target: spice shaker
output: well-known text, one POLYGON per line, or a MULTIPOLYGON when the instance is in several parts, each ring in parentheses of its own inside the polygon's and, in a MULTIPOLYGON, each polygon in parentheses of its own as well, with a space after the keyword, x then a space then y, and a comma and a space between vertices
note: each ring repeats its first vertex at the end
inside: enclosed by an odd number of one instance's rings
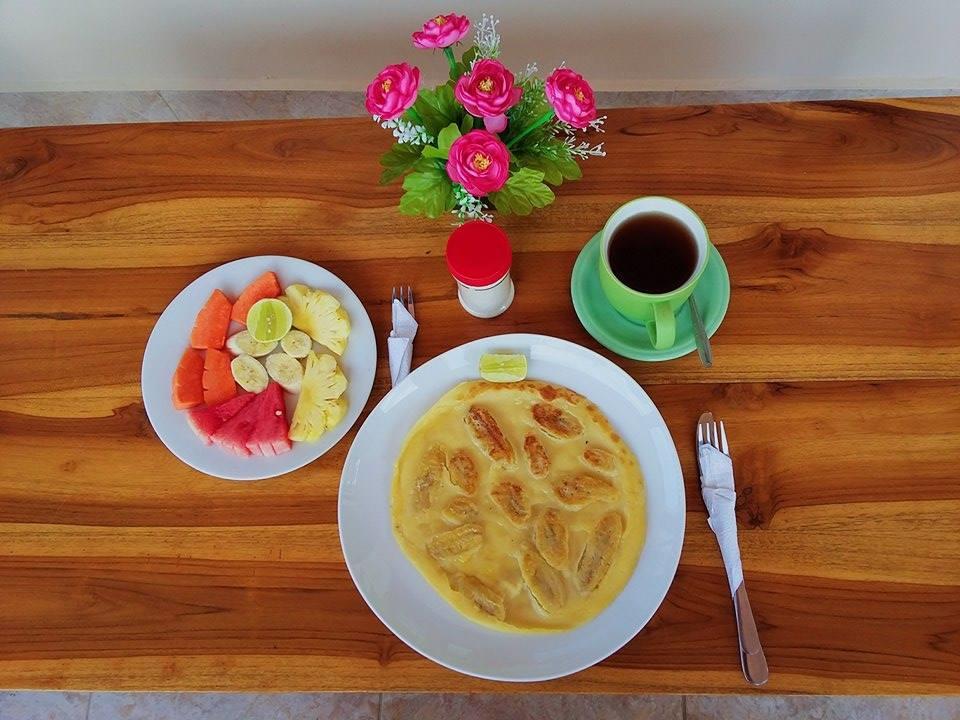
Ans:
POLYGON ((457 282, 459 302, 467 312, 478 318, 491 318, 502 314, 512 303, 515 291, 510 272, 512 253, 508 237, 503 230, 494 224, 478 220, 465 223, 455 230, 447 240, 446 257, 448 268, 457 282))

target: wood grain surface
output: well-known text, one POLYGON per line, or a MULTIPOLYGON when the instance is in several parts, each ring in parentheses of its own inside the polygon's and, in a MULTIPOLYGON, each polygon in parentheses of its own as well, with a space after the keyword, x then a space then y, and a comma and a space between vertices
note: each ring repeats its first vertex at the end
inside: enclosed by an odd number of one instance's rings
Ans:
MULTIPOLYGON (((397 214, 398 188, 377 186, 377 158, 391 138, 367 120, 101 126, 0 130, 0 686, 10 688, 147 689, 744 692, 727 583, 698 491, 691 435, 699 412, 709 408, 727 421, 737 467, 741 540, 747 583, 772 672, 767 691, 833 693, 960 693, 960 99, 662 108, 610 111, 606 159, 588 161, 583 181, 564 186, 548 211, 502 221, 514 244, 517 299, 505 316, 485 322, 463 314, 442 257, 448 223, 405 218, 397 214), (661 409, 682 459, 688 502, 686 541, 676 581, 652 622, 622 650, 599 665, 562 681, 508 686, 458 676, 416 655, 383 627, 353 588, 339 549, 335 516, 339 472, 354 432, 318 462, 282 478, 247 485, 208 478, 179 463, 159 442, 146 419, 139 391, 139 370, 147 335, 166 304, 197 275, 222 262, 252 254, 288 254, 318 262, 348 281, 369 309, 383 354, 391 285, 414 283, 422 325, 414 364, 470 339, 510 331, 550 333, 607 353, 579 326, 569 299, 569 274, 578 251, 619 203, 647 193, 674 196, 698 210, 729 268, 733 286, 729 314, 714 340, 716 366, 704 371, 694 356, 656 365, 613 358, 644 386, 661 409)), ((389 387, 382 359, 368 411, 389 387)))

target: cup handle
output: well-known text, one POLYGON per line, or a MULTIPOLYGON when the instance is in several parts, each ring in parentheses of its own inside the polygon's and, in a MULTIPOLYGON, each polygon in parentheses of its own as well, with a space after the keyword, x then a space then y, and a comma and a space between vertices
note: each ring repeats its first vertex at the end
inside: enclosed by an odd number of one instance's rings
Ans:
POLYGON ((663 350, 671 347, 675 343, 676 323, 675 316, 669 303, 663 302, 654 304, 654 321, 647 323, 647 330, 654 348, 658 350, 663 350))

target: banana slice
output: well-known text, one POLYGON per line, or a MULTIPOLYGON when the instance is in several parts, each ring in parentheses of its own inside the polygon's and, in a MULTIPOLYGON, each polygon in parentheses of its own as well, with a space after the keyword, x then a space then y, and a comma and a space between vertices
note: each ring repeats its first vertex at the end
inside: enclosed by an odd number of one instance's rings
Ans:
POLYGON ((313 346, 311 337, 306 333, 299 330, 291 330, 281 339, 280 344, 284 353, 294 358, 304 358, 309 354, 313 346))
POLYGON ((245 390, 249 392, 258 393, 266 389, 269 382, 268 373, 262 364, 249 354, 242 354, 232 360, 231 365, 232 374, 236 382, 245 390))
POLYGON ((286 391, 292 393, 300 393, 303 376, 303 369, 300 362, 289 354, 277 353, 268 356, 265 361, 267 374, 286 391))
POLYGON ((276 348, 278 343, 276 341, 268 342, 261 342, 254 340, 248 331, 244 330, 233 335, 227 339, 226 344, 228 350, 233 354, 238 356, 245 354, 254 357, 261 357, 267 355, 276 348))

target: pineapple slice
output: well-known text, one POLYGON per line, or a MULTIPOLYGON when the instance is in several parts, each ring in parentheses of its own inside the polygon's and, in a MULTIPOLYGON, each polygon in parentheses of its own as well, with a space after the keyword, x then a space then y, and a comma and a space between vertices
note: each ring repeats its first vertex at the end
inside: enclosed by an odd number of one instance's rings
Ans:
POLYGON ((290 440, 312 442, 341 421, 346 413, 347 405, 345 394, 347 380, 334 357, 326 354, 320 355, 311 351, 307 357, 299 396, 288 434, 290 440))
POLYGON ((294 284, 286 288, 285 295, 280 298, 292 311, 294 327, 305 332, 315 340, 337 354, 342 355, 345 350, 351 327, 348 315, 336 298, 328 293, 300 284, 294 284))

